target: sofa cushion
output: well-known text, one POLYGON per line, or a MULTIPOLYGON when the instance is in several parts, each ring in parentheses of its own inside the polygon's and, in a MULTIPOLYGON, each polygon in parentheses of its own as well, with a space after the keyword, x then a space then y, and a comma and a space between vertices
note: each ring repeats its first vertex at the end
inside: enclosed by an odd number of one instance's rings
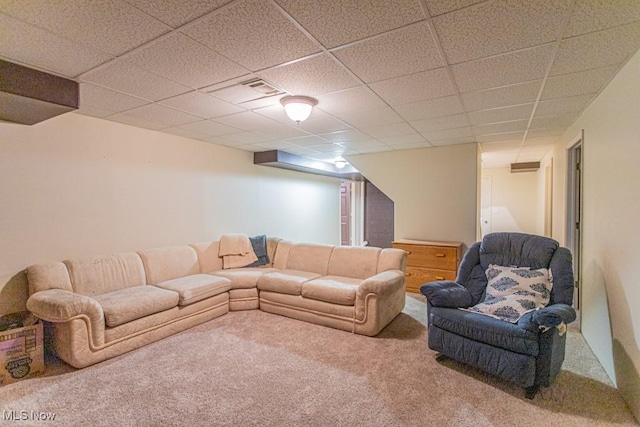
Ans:
POLYGON ((260 277, 265 274, 276 270, 272 268, 257 267, 253 268, 245 268, 229 269, 210 272, 209 274, 226 278, 231 281, 231 289, 240 289, 255 288, 260 277))
POLYGON ((154 286, 171 291, 177 292, 179 296, 179 301, 178 305, 183 306, 214 296, 227 291, 231 288, 231 283, 229 279, 221 277, 205 274, 196 274, 159 283, 154 286))
POLYGON ((301 288, 302 284, 320 276, 319 274, 304 271, 290 270, 284 270, 280 271, 276 271, 263 275, 258 281, 258 289, 268 291, 297 295, 301 295, 301 288))
POLYGON ((476 313, 454 308, 434 307, 430 308, 430 324, 434 325, 441 329, 470 339, 518 353, 537 357, 539 350, 537 328, 526 328, 521 325, 503 321, 476 313))
POLYGON ((141 318, 177 306, 179 299, 178 293, 152 286, 136 286, 100 295, 94 297, 102 307, 105 317, 106 324, 111 327, 117 326, 133 320, 141 318))
POLYGON ((67 267, 74 292, 82 295, 93 296, 107 293, 130 287, 146 285, 145 271, 141 260, 136 252, 86 257, 63 261, 67 267))
POLYGON ((178 278, 201 273, 200 266, 195 249, 190 246, 174 246, 172 247, 158 248, 138 252, 144 264, 144 268, 146 272, 147 283, 151 285, 178 278))
POLYGON ((334 247, 329 245, 303 244, 294 244, 289 251, 286 264, 286 269, 291 270, 295 270, 316 273, 322 276, 328 274, 328 266, 330 257, 334 247))
POLYGON ((303 297, 342 305, 354 305, 355 303, 357 289, 363 280, 337 276, 325 276, 306 282, 302 286, 301 294, 303 297))
POLYGON ((377 273, 378 264, 381 248, 368 247, 336 246, 333 250, 329 262, 327 275, 347 277, 359 279, 364 279, 372 276, 377 273))

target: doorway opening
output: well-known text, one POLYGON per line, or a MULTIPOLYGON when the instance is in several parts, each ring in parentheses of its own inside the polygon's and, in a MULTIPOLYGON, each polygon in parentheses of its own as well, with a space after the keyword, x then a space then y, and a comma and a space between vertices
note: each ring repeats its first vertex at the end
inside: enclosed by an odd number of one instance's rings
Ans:
POLYGON ((355 246, 371 246, 385 248, 390 248, 394 239, 394 202, 372 183, 368 181, 351 181, 343 180, 340 186, 340 204, 341 244, 355 246))
POLYGON ((581 298, 581 270, 582 238, 582 225, 583 199, 582 195, 583 185, 583 135, 568 149, 567 157, 568 165, 567 169, 568 173, 567 180, 567 204, 566 245, 573 255, 574 291, 574 306, 577 311, 582 309, 581 298))

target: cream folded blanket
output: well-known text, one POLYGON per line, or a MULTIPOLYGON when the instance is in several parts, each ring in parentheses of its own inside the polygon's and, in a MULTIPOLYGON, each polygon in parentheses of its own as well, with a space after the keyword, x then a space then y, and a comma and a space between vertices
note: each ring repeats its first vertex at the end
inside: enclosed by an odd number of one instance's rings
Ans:
POLYGON ((246 266, 258 260, 258 258, 254 252, 248 236, 238 233, 228 234, 222 235, 220 239, 219 254, 223 259, 223 269, 238 268, 246 266))

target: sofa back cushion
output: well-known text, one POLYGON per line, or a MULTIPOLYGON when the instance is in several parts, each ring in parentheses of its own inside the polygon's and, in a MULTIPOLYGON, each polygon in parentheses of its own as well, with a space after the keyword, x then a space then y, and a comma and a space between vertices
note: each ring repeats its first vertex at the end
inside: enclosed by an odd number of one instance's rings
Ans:
POLYGON ((146 274, 147 283, 151 285, 178 278, 201 273, 198 257, 195 249, 190 246, 172 246, 174 247, 158 248, 138 252, 143 263, 146 274))
POLYGON ((60 262, 51 262, 49 263, 33 265, 27 268, 26 271, 30 296, 37 292, 50 289, 60 289, 69 291, 73 291, 68 271, 64 263, 60 262))
POLYGON ((137 253, 126 253, 87 257, 64 261, 69 273, 71 284, 74 292, 79 294, 88 296, 99 295, 135 286, 141 286, 146 284, 144 267, 137 253))
POLYGON ((296 270, 315 273, 322 275, 327 275, 329 262, 334 246, 329 245, 307 244, 293 244, 289 250, 286 262, 286 269, 296 270))
POLYGON ((336 246, 332 251, 328 267, 328 275, 346 277, 358 279, 365 279, 374 275, 377 273, 379 258, 381 252, 381 248, 371 247, 336 246))
POLYGON ((219 255, 219 241, 212 241, 208 242, 203 242, 190 245, 196 252, 201 273, 207 273, 220 270, 223 268, 223 260, 219 255))

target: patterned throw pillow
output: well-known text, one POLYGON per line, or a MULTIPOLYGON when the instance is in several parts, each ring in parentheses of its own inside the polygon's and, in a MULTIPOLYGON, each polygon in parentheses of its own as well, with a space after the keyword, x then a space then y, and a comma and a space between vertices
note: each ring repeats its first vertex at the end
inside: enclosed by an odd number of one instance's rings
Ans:
POLYGON ((504 267, 491 264, 486 271, 488 282, 485 299, 483 302, 464 310, 482 314, 510 322, 515 324, 525 313, 542 308, 549 303, 552 286, 552 279, 550 270, 544 268, 532 270, 528 267, 504 267))

